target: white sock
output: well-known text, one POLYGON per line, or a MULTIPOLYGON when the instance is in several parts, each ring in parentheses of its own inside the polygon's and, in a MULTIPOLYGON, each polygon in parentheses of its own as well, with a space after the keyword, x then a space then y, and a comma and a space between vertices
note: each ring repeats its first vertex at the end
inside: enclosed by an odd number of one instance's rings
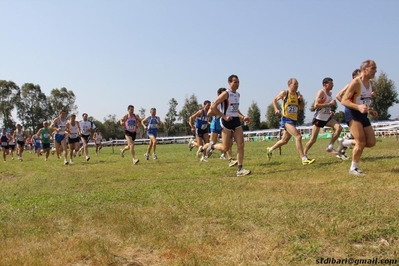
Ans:
POLYGON ((308 159, 307 156, 303 156, 305 157, 302 157, 302 161, 304 161, 308 159))
POLYGON ((273 148, 269 148, 269 149, 270 154, 273 150, 273 148))
POLYGON ((357 168, 358 168, 358 163, 352 161, 351 166, 351 170, 353 170, 357 168))

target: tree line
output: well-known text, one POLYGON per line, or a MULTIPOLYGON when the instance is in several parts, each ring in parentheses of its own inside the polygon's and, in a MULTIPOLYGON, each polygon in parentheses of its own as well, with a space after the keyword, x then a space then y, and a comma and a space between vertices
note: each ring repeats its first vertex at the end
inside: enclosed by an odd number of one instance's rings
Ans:
MULTIPOLYGON (((64 109, 68 113, 76 113, 78 109, 75 103, 76 97, 73 91, 64 87, 52 89, 49 96, 42 92, 40 86, 29 83, 24 83, 21 88, 12 81, 0 80, 0 118, 3 122, 3 127, 10 128, 15 128, 15 122, 12 115, 12 111, 16 110, 17 116, 24 128, 31 132, 35 132, 42 127, 42 123, 58 116, 60 111, 64 109)), ((161 136, 191 135, 190 127, 188 123, 189 117, 202 107, 202 104, 198 102, 196 95, 192 94, 191 96, 186 97, 183 105, 179 112, 177 109, 178 103, 175 98, 170 99, 168 103, 168 112, 163 120, 163 124, 159 131, 161 136)), ((387 73, 381 72, 379 76, 373 81, 373 89, 378 96, 373 100, 373 108, 379 113, 378 120, 390 120, 391 116, 388 111, 395 103, 399 103, 398 94, 394 82, 388 78, 387 73)), ((244 130, 254 130, 279 128, 280 124, 280 117, 275 114, 274 108, 272 103, 266 107, 265 121, 261 121, 261 112, 257 103, 254 100, 247 111, 247 116, 252 120, 248 125, 243 124, 244 130)), ((105 138, 120 139, 124 137, 124 130, 119 124, 119 118, 114 114, 108 116, 101 121, 91 116, 89 120, 93 121, 100 131, 102 131, 105 138)), ((298 112, 298 125, 304 125, 305 117, 305 111, 308 104, 305 100, 305 109, 298 112)), ((344 111, 335 112, 334 118, 341 123, 345 122, 344 111)), ((142 118, 146 118, 146 109, 140 107, 138 115, 142 118)), ((138 127, 138 137, 144 137, 145 133, 141 127, 138 127)), ((314 112, 313 102, 312 102, 309 109, 314 112)), ((280 103, 278 108, 282 109, 280 103)), ((317 95, 315 91, 313 96, 317 95)))

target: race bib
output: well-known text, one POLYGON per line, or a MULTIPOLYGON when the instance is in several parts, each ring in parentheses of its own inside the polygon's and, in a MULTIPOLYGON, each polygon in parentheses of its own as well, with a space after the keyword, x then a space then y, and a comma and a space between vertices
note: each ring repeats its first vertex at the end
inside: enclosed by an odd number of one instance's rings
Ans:
POLYGON ((296 114, 298 111, 298 106, 294 105, 289 105, 287 108, 288 115, 289 114, 296 114))
POLYGON ((74 138, 73 139, 78 137, 78 134, 76 133, 71 133, 70 136, 70 138, 74 138))

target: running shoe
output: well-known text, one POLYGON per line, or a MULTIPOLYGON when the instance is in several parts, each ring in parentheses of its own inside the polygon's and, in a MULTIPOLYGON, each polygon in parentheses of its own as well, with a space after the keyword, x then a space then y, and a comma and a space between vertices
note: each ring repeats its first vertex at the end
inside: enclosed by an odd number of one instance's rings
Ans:
POLYGON ((303 165, 307 165, 311 164, 315 162, 315 159, 311 159, 307 158, 306 160, 302 160, 302 163, 303 165))
POLYGON ((245 176, 250 174, 252 172, 249 170, 247 170, 243 168, 241 170, 237 171, 236 175, 239 176, 245 176))

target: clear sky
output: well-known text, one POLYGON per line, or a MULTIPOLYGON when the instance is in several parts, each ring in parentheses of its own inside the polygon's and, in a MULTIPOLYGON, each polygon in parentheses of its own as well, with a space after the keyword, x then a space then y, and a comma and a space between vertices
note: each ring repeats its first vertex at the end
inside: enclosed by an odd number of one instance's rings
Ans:
MULTIPOLYGON (((0 79, 11 80, 21 86, 25 83, 39 84, 43 92, 49 96, 52 89, 65 87, 75 93, 79 114, 86 113, 101 121, 111 113, 121 117, 129 104, 134 104, 137 114, 140 108, 145 108, 148 114, 151 107, 155 107, 162 120, 167 113, 169 99, 174 98, 178 101, 177 112, 183 106, 185 98, 195 93, 200 104, 205 100, 214 101, 218 87, 228 87, 227 78, 230 74, 236 74, 240 77, 241 110, 245 115, 252 101, 257 103, 261 111, 261 120, 265 121, 266 108, 279 91, 286 88, 288 79, 295 76, 299 82, 299 89, 310 105, 324 77, 333 77, 335 94, 350 80, 352 71, 367 59, 375 59, 379 71, 383 70, 398 86, 399 38, 398 30, 399 22, 399 0, 240 0, 81 0, 60 1, 38 0, 1 0, 0 47, 1 54, 0 79)), ((399 104, 390 109, 393 118, 399 117, 399 104)), ((307 110, 305 121, 310 121, 312 114, 307 110)))

